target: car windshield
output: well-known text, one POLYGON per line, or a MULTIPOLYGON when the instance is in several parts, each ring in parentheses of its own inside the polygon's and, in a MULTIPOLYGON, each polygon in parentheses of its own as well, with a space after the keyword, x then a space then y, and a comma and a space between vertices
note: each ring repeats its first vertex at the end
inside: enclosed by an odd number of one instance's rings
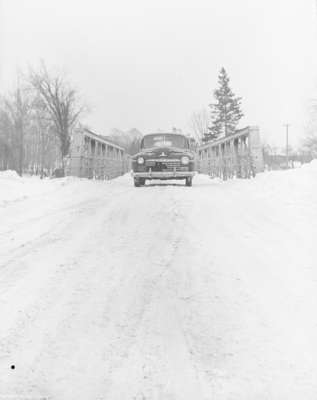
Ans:
POLYGON ((156 135, 149 135, 144 137, 143 144, 143 148, 164 147, 176 147, 183 148, 187 147, 186 144, 186 140, 184 136, 175 134, 158 134, 156 135))

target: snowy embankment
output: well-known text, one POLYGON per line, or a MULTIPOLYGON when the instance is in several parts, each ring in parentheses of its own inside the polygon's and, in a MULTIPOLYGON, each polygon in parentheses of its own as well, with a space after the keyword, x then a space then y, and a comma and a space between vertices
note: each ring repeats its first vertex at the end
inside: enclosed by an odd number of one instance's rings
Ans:
POLYGON ((99 182, 68 178, 54 180, 18 177, 12 172, 0 173, 0 395, 46 396, 51 399, 158 400, 220 399, 316 400, 317 396, 317 267, 317 161, 298 169, 260 174, 253 180, 216 181, 204 176, 196 176, 193 187, 158 185, 134 188, 130 176, 125 176, 109 182, 99 182))

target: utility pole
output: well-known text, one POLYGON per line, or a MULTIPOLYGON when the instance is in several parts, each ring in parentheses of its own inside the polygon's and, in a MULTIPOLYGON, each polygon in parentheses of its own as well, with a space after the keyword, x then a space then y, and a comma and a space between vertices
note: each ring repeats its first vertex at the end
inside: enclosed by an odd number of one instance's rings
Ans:
POLYGON ((18 137, 18 172, 21 177, 23 172, 24 151, 23 122, 23 108, 21 96, 20 87, 18 87, 16 93, 16 104, 17 110, 16 121, 16 126, 18 137))
POLYGON ((283 125, 286 127, 286 162, 287 168, 288 170, 289 162, 289 147, 288 143, 289 139, 289 128, 290 124, 288 123, 283 125))

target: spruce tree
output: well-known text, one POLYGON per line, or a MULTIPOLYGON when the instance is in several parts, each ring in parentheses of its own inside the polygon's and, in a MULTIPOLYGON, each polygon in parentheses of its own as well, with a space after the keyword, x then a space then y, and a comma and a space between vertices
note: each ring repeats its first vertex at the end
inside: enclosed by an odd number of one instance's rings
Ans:
POLYGON ((211 112, 211 119, 212 125, 208 128, 209 132, 205 136, 205 141, 207 141, 215 139, 221 135, 228 136, 234 134, 237 125, 239 121, 243 116, 241 109, 241 97, 236 97, 229 85, 230 80, 226 71, 223 67, 219 72, 218 81, 219 87, 214 92, 215 102, 209 105, 211 112))

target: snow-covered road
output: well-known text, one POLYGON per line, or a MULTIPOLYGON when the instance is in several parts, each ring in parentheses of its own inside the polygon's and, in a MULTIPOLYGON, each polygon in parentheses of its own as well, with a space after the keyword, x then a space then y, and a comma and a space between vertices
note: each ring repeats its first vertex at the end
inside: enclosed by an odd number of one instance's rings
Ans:
POLYGON ((125 176, 109 182, 96 182, 70 178, 40 181, 34 178, 20 178, 4 173, 0 178, 0 396, 44 396, 55 400, 212 400, 289 400, 294 399, 316 400, 317 396, 317 166, 313 163, 298 170, 273 172, 259 175, 254 180, 221 182, 197 175, 192 188, 176 185, 153 185, 134 189, 130 176, 125 176))

